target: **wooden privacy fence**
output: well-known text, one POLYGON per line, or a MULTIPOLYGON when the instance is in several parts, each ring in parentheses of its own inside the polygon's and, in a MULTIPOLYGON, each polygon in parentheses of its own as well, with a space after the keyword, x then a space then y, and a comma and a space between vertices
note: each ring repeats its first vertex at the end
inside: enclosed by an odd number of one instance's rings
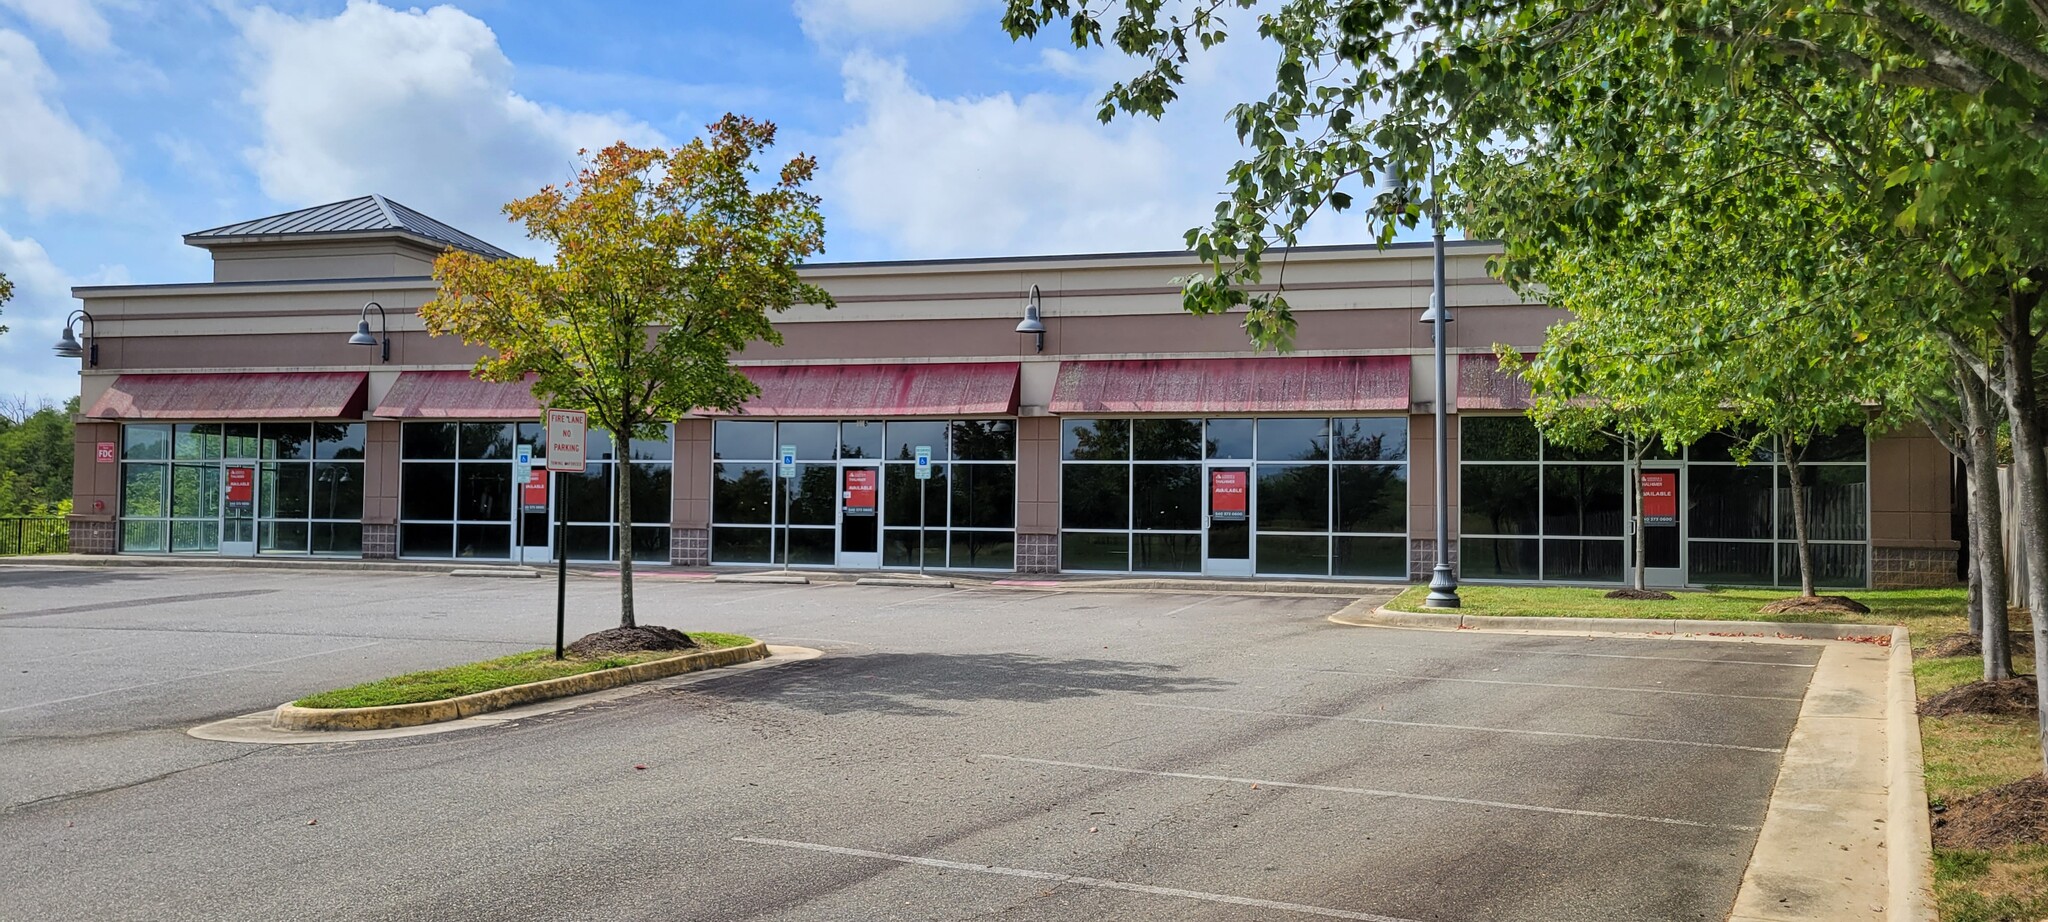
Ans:
POLYGON ((69 533, 66 519, 60 516, 0 516, 0 557, 67 553, 69 533))

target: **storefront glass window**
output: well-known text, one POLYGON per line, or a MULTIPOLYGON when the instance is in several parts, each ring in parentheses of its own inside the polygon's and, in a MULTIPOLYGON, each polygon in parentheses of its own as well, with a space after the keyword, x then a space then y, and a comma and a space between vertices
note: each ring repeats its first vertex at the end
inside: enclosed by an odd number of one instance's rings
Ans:
POLYGON ((256 467, 250 510, 234 525, 246 530, 254 519, 254 535, 239 529, 224 540, 254 541, 257 553, 357 556, 361 550, 364 425, 360 423, 264 423, 133 424, 123 427, 121 551, 145 553, 215 553, 222 550, 227 467, 256 467))
MULTIPOLYGON (((523 538, 531 547, 550 546, 556 539, 555 515, 566 525, 559 550, 572 560, 616 560, 622 546, 638 560, 659 563, 668 561, 673 448, 671 427, 657 427, 657 437, 630 439, 631 462, 617 460, 617 444, 611 434, 593 428, 587 432, 585 472, 553 474, 561 496, 551 497, 548 513, 522 516, 514 461, 519 443, 531 444, 536 461, 545 457, 538 424, 481 421, 404 423, 401 434, 399 555, 405 557, 511 560, 523 517, 526 528, 549 528, 546 539, 530 534, 523 538), (634 528, 631 536, 618 535, 616 501, 620 488, 632 490, 634 528)), ((319 433, 318 453, 333 450, 338 457, 352 449, 347 441, 319 433)))

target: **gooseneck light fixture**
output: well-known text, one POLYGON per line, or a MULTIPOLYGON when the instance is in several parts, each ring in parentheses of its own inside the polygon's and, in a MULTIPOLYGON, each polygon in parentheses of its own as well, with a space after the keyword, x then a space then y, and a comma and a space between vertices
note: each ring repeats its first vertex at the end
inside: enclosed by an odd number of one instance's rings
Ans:
POLYGON ((60 339, 53 348, 56 355, 68 358, 86 358, 88 367, 97 367, 98 346, 94 328, 94 318, 83 309, 75 309, 66 317, 60 339), (86 342, 82 345, 75 332, 75 326, 81 323, 84 325, 86 342))
POLYGON ((1019 323, 1014 332, 1021 334, 1035 334, 1035 352, 1043 353, 1045 342, 1046 328, 1041 318, 1040 297, 1039 285, 1033 284, 1030 288, 1023 321, 1019 323))
POLYGON ((388 319, 383 308, 378 302, 370 301, 363 306, 360 316, 357 330, 348 340, 350 345, 381 346, 381 361, 388 363, 390 359, 390 339, 388 329, 388 319), (371 308, 376 309, 380 319, 379 325, 382 338, 372 334, 367 318, 371 308))

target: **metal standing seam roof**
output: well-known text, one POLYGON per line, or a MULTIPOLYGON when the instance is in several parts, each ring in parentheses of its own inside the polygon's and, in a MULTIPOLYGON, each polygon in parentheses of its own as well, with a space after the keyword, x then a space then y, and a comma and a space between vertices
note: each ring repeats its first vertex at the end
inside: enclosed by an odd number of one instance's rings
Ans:
POLYGON ((703 416, 747 415, 768 417, 1005 416, 1018 412, 1018 362, 968 363, 747 366, 740 368, 762 391, 745 403, 738 414, 700 410, 703 416))
POLYGON ((466 371, 407 371, 401 373, 371 415, 382 418, 446 418, 539 421, 544 410, 531 391, 532 376, 515 383, 499 383, 476 380, 466 371))
POLYGON ((432 240, 492 258, 510 258, 513 254, 402 204, 374 194, 184 234, 185 243, 198 246, 255 238, 303 235, 402 233, 432 240))
MULTIPOLYGON (((1530 385, 1519 376, 1501 372, 1497 355, 1486 353, 1461 355, 1458 362, 1457 393, 1457 406, 1461 409, 1526 409, 1533 403, 1530 385)), ((1532 358, 1534 354, 1524 353, 1524 359, 1532 358)))
POLYGON ((359 419, 365 406, 367 374, 360 372, 121 374, 83 415, 97 419, 359 419))
POLYGON ((1267 357, 1200 359, 1081 361, 1062 362, 1048 408, 1052 414, 1119 413, 1220 413, 1408 410, 1411 359, 1403 354, 1352 357, 1267 357))

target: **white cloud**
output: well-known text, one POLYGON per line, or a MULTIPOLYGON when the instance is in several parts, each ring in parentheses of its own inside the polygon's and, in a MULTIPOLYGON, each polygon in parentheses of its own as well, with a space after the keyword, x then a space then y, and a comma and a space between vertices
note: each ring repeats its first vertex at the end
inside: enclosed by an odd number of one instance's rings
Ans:
POLYGON ((0 29, 0 89, 0 165, 0 197, 16 197, 36 213, 60 209, 85 209, 103 201, 119 183, 120 169, 109 149, 85 133, 50 96, 57 88, 56 78, 46 66, 34 43, 18 32, 0 29))
POLYGON ((110 26, 91 0, 0 0, 0 8, 11 9, 24 19, 38 27, 55 31, 73 46, 90 51, 104 51, 111 48, 110 26))
POLYGON ((844 62, 846 98, 863 109, 863 118, 836 139, 824 181, 829 204, 854 230, 887 238, 904 257, 1176 248, 1181 233, 1211 210, 1214 199, 1199 194, 1182 155, 1156 126, 1125 122, 1101 126, 1086 99, 1042 95, 936 99, 911 83, 901 64, 858 52, 844 62))
POLYGON ((956 25, 978 8, 993 8, 984 0, 795 0, 794 7, 806 35, 820 43, 833 44, 846 39, 871 39, 910 36, 956 25))
POLYGON ((0 228, 0 271, 14 284, 14 296, 0 308, 0 324, 11 329, 0 337, 0 398, 27 395, 33 399, 48 398, 58 403, 78 392, 78 360, 58 358, 51 351, 67 314, 79 304, 69 295, 73 284, 120 284, 128 282, 126 271, 118 266, 102 267, 85 278, 74 277, 57 266, 39 241, 31 237, 14 238, 0 228))
POLYGON ((572 111, 537 103, 513 91, 513 68, 487 24, 452 6, 398 11, 368 0, 353 0, 333 18, 298 18, 263 8, 241 17, 249 84, 244 96, 260 118, 262 143, 245 154, 268 196, 297 207, 379 192, 498 244, 519 251, 523 240, 498 211, 503 203, 573 177, 579 148, 597 149, 622 138, 643 145, 664 141, 653 128, 620 115, 572 111))

